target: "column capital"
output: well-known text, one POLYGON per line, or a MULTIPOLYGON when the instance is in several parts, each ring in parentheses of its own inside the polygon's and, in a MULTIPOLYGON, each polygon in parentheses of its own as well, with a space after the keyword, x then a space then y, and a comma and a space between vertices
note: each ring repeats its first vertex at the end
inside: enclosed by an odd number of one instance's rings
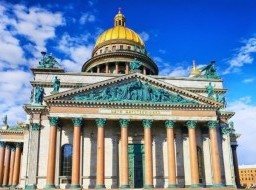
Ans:
POLYGON ((174 128, 175 121, 171 120, 166 120, 165 123, 166 128, 174 128))
POLYGON ((0 147, 5 147, 6 145, 6 143, 2 141, 0 141, 0 147))
POLYGON ((196 127, 197 121, 190 120, 186 122, 185 125, 189 128, 195 129, 196 127))
POLYGON ((21 148, 23 144, 22 142, 17 142, 14 144, 16 148, 21 148))
POLYGON ((207 124, 208 127, 211 128, 216 128, 218 126, 218 122, 216 121, 209 121, 207 124))
POLYGON ((51 126, 57 126, 59 122, 59 117, 48 117, 49 121, 51 126))
POLYGON ((146 128, 151 128, 153 121, 154 120, 149 119, 145 119, 141 122, 143 122, 143 127, 146 128))
POLYGON ((104 118, 97 118, 96 121, 97 127, 99 127, 103 128, 104 127, 106 123, 106 119, 104 118))
POLYGON ((74 127, 81 127, 83 123, 83 118, 81 117, 74 117, 76 118, 72 118, 72 121, 74 125, 74 127))
POLYGON ((120 119, 119 121, 121 129, 122 128, 127 128, 129 124, 130 120, 128 119, 120 119))
POLYGON ((39 131, 40 129, 40 124, 38 123, 31 123, 31 127, 32 131, 39 131))
POLYGON ((6 149, 10 149, 9 150, 11 149, 11 145, 7 143, 6 142, 6 147, 5 145, 6 149))
POLYGON ((16 149, 16 147, 15 146, 11 146, 10 148, 12 152, 13 150, 13 153, 16 149))

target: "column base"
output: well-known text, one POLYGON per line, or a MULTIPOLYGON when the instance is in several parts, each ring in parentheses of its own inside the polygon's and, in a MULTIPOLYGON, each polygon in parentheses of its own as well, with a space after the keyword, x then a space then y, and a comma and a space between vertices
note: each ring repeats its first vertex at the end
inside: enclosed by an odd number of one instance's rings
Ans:
POLYGON ((120 185, 120 187, 118 188, 122 189, 126 189, 130 188, 130 185, 120 185))
POLYGON ((193 184, 189 185, 189 188, 200 188, 201 187, 200 184, 193 184))
POLYGON ((213 188, 223 188, 226 187, 222 184, 214 184, 210 187, 213 188))
POLYGON ((176 188, 179 187, 175 184, 168 184, 168 187, 166 188, 176 188))
POLYGON ((72 189, 81 189, 81 185, 77 184, 71 184, 69 188, 72 189))
POLYGON ((150 189, 154 188, 154 186, 150 184, 145 184, 144 187, 144 189, 150 189))
POLYGON ((48 184, 44 186, 44 189, 56 189, 56 186, 53 184, 48 184))
POLYGON ((36 190, 37 188, 38 187, 34 184, 30 185, 26 185, 25 188, 25 189, 30 190, 36 190))
POLYGON ((105 189, 106 188, 104 184, 97 184, 95 187, 95 189, 105 189))

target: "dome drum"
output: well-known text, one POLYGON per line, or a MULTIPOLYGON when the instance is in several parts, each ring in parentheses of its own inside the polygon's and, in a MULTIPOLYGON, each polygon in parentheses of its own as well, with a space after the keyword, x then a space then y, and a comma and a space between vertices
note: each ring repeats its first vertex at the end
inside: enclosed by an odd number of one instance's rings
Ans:
POLYGON ((122 62, 128 64, 128 66, 130 62, 136 58, 142 63, 142 67, 147 69, 150 71, 147 73, 155 75, 158 74, 158 69, 154 62, 149 57, 145 55, 140 53, 136 53, 133 51, 129 52, 125 51, 126 52, 115 52, 102 54, 94 57, 87 61, 84 65, 82 69, 82 72, 85 72, 96 71, 97 66, 114 63, 118 62, 122 62))

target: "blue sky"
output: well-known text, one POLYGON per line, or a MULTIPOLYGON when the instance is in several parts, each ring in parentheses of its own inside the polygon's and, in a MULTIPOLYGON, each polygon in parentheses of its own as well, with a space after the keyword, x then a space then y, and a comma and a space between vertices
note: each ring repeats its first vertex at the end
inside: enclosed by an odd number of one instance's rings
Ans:
POLYGON ((61 0, 51 1, 16 1, 0 1, 0 90, 0 116, 9 115, 9 124, 14 124, 18 121, 25 120, 25 114, 22 108, 23 104, 29 102, 31 86, 29 82, 32 78, 30 68, 36 66, 41 57, 40 52, 45 51, 54 55, 66 71, 80 71, 82 65, 89 58, 97 36, 105 30, 113 26, 113 18, 120 6, 127 20, 127 26, 141 35, 151 56, 156 62, 159 67, 161 75, 178 76, 187 76, 194 59, 198 65, 204 65, 215 59, 218 72, 224 81, 224 87, 228 89, 227 95, 228 109, 237 112, 233 119, 237 132, 241 134, 239 140, 238 155, 240 164, 256 164, 256 148, 252 145, 256 143, 255 137, 256 131, 256 68, 255 64, 256 52, 256 2, 249 0, 208 0, 186 1, 174 0, 170 1, 162 0, 155 1, 137 0, 121 0, 101 1, 97 0, 85 1, 78 0, 68 1, 61 0))

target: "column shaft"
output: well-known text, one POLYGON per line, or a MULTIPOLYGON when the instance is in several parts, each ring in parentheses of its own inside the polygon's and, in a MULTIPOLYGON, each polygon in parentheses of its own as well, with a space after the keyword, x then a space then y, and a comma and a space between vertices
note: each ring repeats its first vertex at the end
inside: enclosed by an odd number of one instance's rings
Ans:
POLYGON ((12 185, 14 186, 18 185, 19 181, 20 168, 21 156, 21 147, 19 146, 16 147, 15 155, 14 170, 13 174, 13 178, 12 185))
POLYGON ((81 133, 81 127, 79 126, 75 126, 74 128, 73 145, 73 149, 72 166, 72 187, 79 186, 80 188, 80 156, 81 138, 80 139, 81 133))
POLYGON ((11 151, 9 146, 7 144, 5 152, 5 163, 4 170, 3 185, 1 186, 7 186, 8 184, 9 173, 10 165, 10 159, 11 151))
POLYGON ((236 185, 237 187, 241 187, 239 173, 238 162, 237 153, 236 151, 237 145, 231 145, 232 150, 233 162, 234 167, 235 179, 236 185))
POLYGON ((115 65, 116 74, 119 74, 119 66, 118 61, 115 65))
POLYGON ((104 127, 98 127, 97 138, 97 162, 96 179, 96 187, 99 188, 104 188, 105 186, 104 180, 105 176, 105 159, 104 150, 105 146, 104 139, 104 127))
POLYGON ((5 153, 5 145, 2 145, 0 148, 0 186, 2 186, 3 182, 4 167, 4 163, 5 153))
POLYGON ((125 187, 129 186, 129 176, 128 155, 128 131, 127 127, 122 127, 121 130, 121 174, 120 187, 125 187))
POLYGON ((188 129, 189 133, 189 143, 190 161, 191 179, 191 186, 197 186, 199 183, 199 176, 198 165, 197 150, 196 139, 195 128, 190 128, 188 129))
POLYGON ((146 67, 143 67, 143 74, 146 75, 146 67))
POLYGON ((129 74, 129 66, 127 62, 125 65, 125 74, 129 74))
POLYGON ((175 154, 174 139, 174 129, 172 128, 167 128, 167 144, 168 152, 167 150, 168 158, 168 183, 169 181, 168 187, 176 187, 176 165, 175 154))
POLYGON ((51 126, 50 129, 50 137, 49 141, 48 158, 47 171, 46 184, 46 188, 51 187, 55 187, 54 183, 55 177, 55 171, 56 147, 57 131, 57 127, 55 126, 51 126))
POLYGON ((11 150, 11 156, 10 165, 9 180, 8 185, 12 185, 13 175, 14 166, 15 156, 15 150, 13 147, 11 150))
POLYGON ((220 159, 218 141, 217 137, 216 128, 211 128, 210 127, 209 132, 211 143, 211 153, 212 161, 213 179, 213 185, 220 185, 221 183, 221 176, 220 159))
POLYGON ((97 73, 100 73, 100 66, 98 64, 97 69, 97 73))
POLYGON ((107 68, 105 68, 107 75, 109 72, 109 64, 107 62, 105 66, 107 68))
POLYGON ((145 148, 144 146, 145 156, 145 186, 146 188, 150 188, 153 187, 153 171, 152 154, 152 141, 151 132, 151 128, 144 127, 144 140, 145 148))

